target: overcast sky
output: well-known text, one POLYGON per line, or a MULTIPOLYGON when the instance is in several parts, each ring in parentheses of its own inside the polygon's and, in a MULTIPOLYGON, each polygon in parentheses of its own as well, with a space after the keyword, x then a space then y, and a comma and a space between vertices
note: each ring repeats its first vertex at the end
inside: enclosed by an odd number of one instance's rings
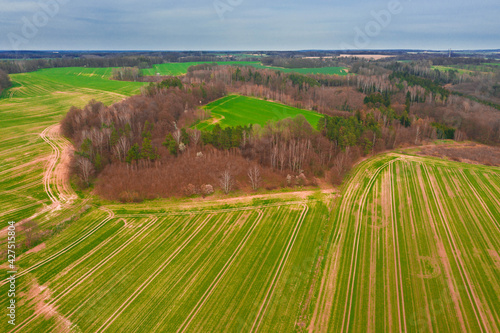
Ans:
POLYGON ((496 49, 500 48, 500 5, 498 0, 415 0, 411 1, 403 0, 356 0, 348 1, 326 0, 288 1, 276 0, 175 0, 113 0, 39 0, 35 1, 19 0, 0 0, 0 49, 43 50, 274 50, 339 49, 496 49))

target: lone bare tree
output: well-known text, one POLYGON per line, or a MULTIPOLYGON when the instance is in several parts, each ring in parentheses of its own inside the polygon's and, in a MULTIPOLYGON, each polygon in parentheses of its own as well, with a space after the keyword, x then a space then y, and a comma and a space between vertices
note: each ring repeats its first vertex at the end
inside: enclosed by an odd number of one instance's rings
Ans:
POLYGON ((231 171, 230 168, 226 168, 221 174, 219 181, 221 188, 224 192, 226 194, 228 194, 232 189, 234 185, 234 179, 231 171))
POLYGON ((260 186, 261 180, 260 169, 258 165, 254 165, 250 167, 248 171, 248 176, 250 180, 251 185, 253 190, 257 190, 260 186))

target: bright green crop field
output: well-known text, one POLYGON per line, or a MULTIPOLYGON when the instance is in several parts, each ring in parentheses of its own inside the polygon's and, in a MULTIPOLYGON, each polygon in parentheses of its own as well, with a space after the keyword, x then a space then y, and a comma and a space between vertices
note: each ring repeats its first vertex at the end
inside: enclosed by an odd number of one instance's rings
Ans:
POLYGON ((373 158, 359 165, 345 186, 344 193, 333 218, 335 226, 328 244, 330 250, 326 260, 322 286, 311 325, 317 332, 498 332, 500 328, 500 169, 449 162, 435 159, 395 154, 389 154, 373 158))
MULTIPOLYGON (((252 66, 259 69, 267 69, 278 70, 287 73, 314 74, 341 75, 348 75, 348 69, 344 67, 307 68, 301 68, 293 69, 265 66, 258 61, 221 61, 216 63, 220 65, 247 66, 252 66)), ((170 63, 155 65, 150 69, 143 69, 142 71, 144 75, 154 76, 158 73, 161 75, 166 75, 177 76, 186 74, 189 67, 192 66, 206 63, 208 62, 187 62, 185 63, 170 63)))
MULTIPOLYGON (((16 221, 18 242, 25 241, 22 220, 29 217, 38 223, 40 230, 52 234, 32 251, 16 254, 16 326, 8 325, 6 313, 8 264, 0 263, 0 293, 4 308, 0 328, 2 332, 401 332, 500 332, 500 168, 466 164, 402 153, 388 153, 369 158, 356 166, 346 180, 338 196, 317 191, 280 194, 272 198, 246 198, 154 200, 138 204, 117 204, 75 192, 64 178, 70 144, 58 134, 57 123, 71 105, 82 106, 93 98, 110 104, 138 92, 142 84, 107 80, 110 69, 61 69, 11 76, 16 85, 0 98, 0 201, 2 205, 0 246, 5 254, 7 221, 16 221)), ((281 104, 232 95, 211 104, 212 115, 223 124, 253 123, 260 118, 281 119, 303 110, 268 111, 281 104), (231 110, 245 110, 233 119, 231 110)), ((303 114, 311 122, 320 114, 303 114)))
MULTIPOLYGON (((109 104, 119 101, 131 95, 139 93, 142 83, 121 82, 109 80, 111 69, 74 68, 57 68, 28 73, 11 75, 13 87, 3 92, 0 102, 0 205, 3 209, 0 213, 2 221, 15 220, 19 221, 30 216, 41 208, 52 203, 44 190, 44 172, 53 160, 50 156, 51 148, 40 136, 44 129, 59 122, 71 106, 82 107, 93 99, 109 104)), ((59 138, 59 143, 65 141, 59 138)))
POLYGON ((313 128, 317 128, 317 125, 322 116, 321 114, 311 111, 296 108, 277 103, 239 95, 229 95, 205 106, 204 109, 211 111, 211 118, 197 124, 195 127, 201 130, 211 130, 217 123, 222 127, 255 124, 264 125, 269 121, 276 121, 287 118, 292 118, 300 114, 303 115, 313 128))

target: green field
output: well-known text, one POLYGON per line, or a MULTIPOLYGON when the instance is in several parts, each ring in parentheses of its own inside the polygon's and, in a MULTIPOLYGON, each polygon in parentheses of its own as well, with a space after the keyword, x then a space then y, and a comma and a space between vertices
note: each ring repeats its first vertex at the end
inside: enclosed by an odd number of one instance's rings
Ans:
POLYGON ((346 185, 341 202, 335 213, 335 229, 328 244, 330 251, 325 264, 325 274, 312 325, 319 332, 365 331, 386 332, 393 331, 416 332, 499 332, 500 323, 500 169, 449 162, 435 159, 394 154, 376 157, 361 164, 346 185))
POLYGON ((263 126, 269 121, 276 121, 287 118, 292 118, 300 114, 303 115, 313 128, 317 128, 317 125, 322 116, 321 114, 311 111, 296 108, 277 103, 271 102, 249 97, 236 95, 229 95, 205 106, 204 109, 211 111, 211 118, 197 124, 196 128, 202 130, 211 130, 217 123, 222 127, 255 124, 263 126))
MULTIPOLYGON (((82 106, 93 98, 110 104, 138 92, 142 83, 108 81, 109 69, 76 69, 61 68, 11 76, 16 86, 6 92, 0 102, 0 198, 3 233, 8 221, 18 222, 30 216, 38 222, 41 230, 53 233, 35 252, 17 254, 18 276, 16 281, 17 325, 12 328, 5 319, 0 322, 1 332, 154 332, 402 332, 498 332, 500 328, 500 168, 466 164, 400 153, 387 153, 362 161, 349 175, 338 197, 317 192, 306 197, 291 193, 273 199, 203 200, 157 200, 131 205, 105 202, 91 196, 77 195, 59 172, 65 165, 69 142, 58 134, 57 123, 71 105, 82 106)), ((212 113, 224 126, 288 117, 304 111, 306 119, 312 122, 321 115, 261 100, 233 95, 210 104, 212 113)), ((7 301, 6 264, 0 263, 2 301, 7 301)), ((23 232, 20 227, 17 231, 18 241, 24 241, 23 232)), ((4 232, 0 240, 1 248, 7 247, 4 232)))
MULTIPOLYGON (((343 75, 347 75, 348 71, 346 67, 336 67, 314 68, 303 68, 291 69, 267 66, 263 66, 259 61, 221 61, 216 63, 220 65, 247 66, 252 66, 259 69, 267 69, 278 70, 287 73, 314 74, 343 75)), ((187 62, 185 63, 170 63, 155 65, 150 69, 143 69, 142 72, 145 75, 152 76, 158 73, 161 75, 166 75, 177 76, 186 74, 189 67, 192 66, 206 63, 208 62, 187 62)))
MULTIPOLYGON (((185 331, 189 332, 212 331, 247 331, 253 328, 260 331, 293 331, 299 316, 311 314, 311 285, 317 275, 315 270, 319 256, 318 248, 324 235, 320 221, 328 221, 328 209, 322 202, 266 204, 258 206, 197 211, 172 211, 168 213, 151 210, 145 213, 136 207, 112 206, 119 214, 96 209, 81 219, 80 223, 69 228, 62 237, 49 241, 46 251, 25 256, 18 281, 19 289, 28 294, 41 286, 49 286, 45 292, 51 296, 40 303, 26 303, 18 313, 19 323, 12 332, 51 332, 73 330, 86 332, 115 331, 185 331), (54 309, 56 314, 48 318, 40 314, 54 309)), ((4 320, 1 325, 6 328, 4 320)))
MULTIPOLYGON (((93 99, 109 104, 119 101, 131 95, 139 93, 142 83, 121 82, 109 80, 111 69, 74 68, 58 68, 41 70, 36 72, 11 75, 14 87, 4 91, 0 100, 0 204, 3 208, 0 214, 2 221, 14 220, 19 221, 30 216, 41 208, 52 203, 44 190, 43 174, 51 162, 50 154, 52 149, 40 136, 44 129, 59 122, 71 106, 82 107, 93 99)), ((58 136, 57 142, 63 146, 64 140, 58 136)))
POLYGON ((459 74, 463 74, 467 73, 469 74, 473 72, 474 71, 468 70, 466 70, 449 66, 431 66, 431 69, 434 70, 436 69, 442 72, 446 72, 452 70, 458 71, 459 74))
POLYGON ((498 70, 497 66, 499 66, 499 64, 493 63, 485 63, 481 65, 461 65, 439 66, 432 66, 431 69, 437 69, 441 71, 446 71, 455 70, 459 72, 461 74, 470 74, 476 72, 486 73, 490 72, 494 72, 498 70))

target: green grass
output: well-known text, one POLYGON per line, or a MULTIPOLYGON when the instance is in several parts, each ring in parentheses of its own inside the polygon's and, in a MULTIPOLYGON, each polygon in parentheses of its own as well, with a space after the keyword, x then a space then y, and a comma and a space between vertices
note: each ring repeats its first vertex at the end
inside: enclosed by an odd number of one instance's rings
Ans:
MULTIPOLYGON (((189 332, 247 330, 258 322, 262 331, 294 331, 301 313, 308 314, 312 311, 306 302, 311 296, 311 285, 316 276, 315 268, 319 258, 318 248, 323 240, 322 224, 315 222, 328 220, 328 208, 322 203, 310 202, 306 205, 293 204, 275 204, 249 209, 244 207, 227 210, 208 210, 186 214, 173 211, 168 214, 156 213, 156 218, 134 214, 118 215, 95 230, 87 239, 44 265, 34 274, 18 278, 19 290, 28 290, 35 276, 38 284, 48 286, 58 305, 57 311, 62 317, 49 319, 39 315, 21 329, 22 322, 31 317, 33 305, 26 303, 18 314, 18 326, 23 332, 56 331, 66 325, 63 316, 74 330, 95 331, 108 322, 110 331, 175 331, 182 326, 189 332), (115 311, 120 308, 124 310, 117 315, 115 311), (262 304, 265 308, 258 315, 262 304)), ((32 254, 24 258, 24 269, 66 248, 83 234, 100 223, 106 214, 94 210, 80 224, 71 226, 63 237, 51 240, 47 245, 47 251, 32 254)))
MULTIPOLYGON (((109 331, 176 331, 182 327, 188 332, 250 331, 285 332, 312 330, 320 332, 408 331, 413 332, 500 331, 500 169, 395 153, 376 156, 360 163, 346 180, 340 197, 329 208, 314 195, 311 199, 255 200, 252 204, 173 200, 157 200, 134 205, 104 203, 101 208, 109 208, 116 213, 88 207, 92 197, 79 198, 58 210, 42 212, 42 208, 51 203, 44 189, 42 177, 49 164, 50 146, 38 136, 45 128, 58 122, 71 105, 82 106, 93 98, 110 104, 138 92, 142 83, 108 81, 110 69, 66 69, 62 68, 11 76, 15 84, 0 100, 0 196, 2 227, 10 220, 19 221, 38 211, 37 220, 42 230, 53 232, 53 237, 42 240, 47 247, 41 252, 17 254, 20 269, 17 281, 17 332, 83 331, 92 332, 105 327, 109 331), (46 304, 50 306, 47 315, 31 315, 46 304)), ((232 95, 212 103, 209 108, 224 126, 251 123, 263 124, 268 119, 281 119, 301 113, 313 124, 319 114, 252 98, 232 95)), ((0 329, 7 332, 13 328, 3 319, 0 329)), ((54 145, 65 146, 64 138, 54 138, 54 145)), ((7 285, 0 285, 0 294, 7 295, 7 285)), ((18 229, 18 241, 24 241, 24 232, 18 229)), ((6 270, 3 266, 0 270, 5 279, 6 270)), ((7 246, 3 237, 0 246, 7 246)))
POLYGON ((112 69, 76 68, 54 68, 28 73, 11 75, 13 87, 4 91, 0 100, 0 204, 3 208, 1 213, 2 219, 5 223, 10 220, 19 221, 32 215, 37 210, 50 203, 44 191, 42 180, 44 172, 48 164, 48 157, 51 151, 50 146, 41 139, 39 135, 45 128, 60 121, 71 106, 82 107, 91 100, 95 99, 109 105, 131 95, 139 93, 142 83, 122 82, 109 80, 112 69))
POLYGON ((483 63, 485 64, 477 65, 471 65, 465 64, 445 66, 432 66, 431 69, 437 69, 444 72, 445 71, 456 70, 461 74, 470 74, 475 72, 486 73, 490 72, 494 72, 498 70, 498 65, 500 64, 494 63, 483 63))
POLYGON ((343 197, 335 216, 335 231, 331 234, 330 252, 325 269, 326 278, 336 282, 319 296, 316 317, 329 319, 315 325, 316 331, 368 331, 403 331, 414 332, 429 331, 442 332, 461 331, 497 331, 500 326, 499 272, 500 224, 500 169, 470 165, 429 158, 406 157, 396 153, 377 157, 360 164, 345 187, 343 197))
POLYGON ((262 100, 254 98, 236 95, 229 95, 205 106, 204 109, 211 111, 212 118, 199 123, 195 127, 201 130, 211 130, 217 122, 222 127, 255 124, 263 126, 269 121, 277 121, 282 119, 294 117, 300 114, 303 115, 313 128, 316 128, 319 121, 322 117, 321 114, 311 111, 296 108, 277 103, 262 100))
MULTIPOLYGON (((267 69, 278 70, 287 73, 314 74, 343 75, 347 75, 347 68, 343 67, 308 68, 301 68, 293 69, 265 66, 260 63, 262 62, 254 61, 221 61, 216 63, 220 65, 245 66, 252 66, 259 69, 267 69)), ((143 69, 142 72, 145 75, 152 76, 158 73, 161 75, 166 75, 177 76, 187 74, 188 67, 211 62, 187 62, 185 63, 170 63, 155 65, 150 69, 143 69)))
POLYGON ((431 69, 434 70, 436 69, 442 72, 446 72, 452 70, 458 71, 458 73, 463 74, 467 73, 471 73, 474 72, 470 70, 466 70, 458 68, 445 66, 432 66, 431 69))

